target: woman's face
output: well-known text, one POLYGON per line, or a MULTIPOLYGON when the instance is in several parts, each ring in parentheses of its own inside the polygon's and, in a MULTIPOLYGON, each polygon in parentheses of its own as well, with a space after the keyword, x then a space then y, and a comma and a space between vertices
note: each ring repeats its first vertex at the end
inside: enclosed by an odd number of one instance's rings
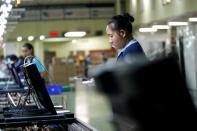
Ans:
POLYGON ((112 30, 111 25, 107 25, 106 30, 106 32, 109 37, 109 42, 112 46, 114 48, 118 50, 118 49, 122 49, 123 48, 125 44, 125 40, 123 35, 118 31, 116 31, 112 30))
POLYGON ((32 50, 25 47, 22 47, 22 54, 24 58, 28 56, 31 56, 32 54, 32 50))

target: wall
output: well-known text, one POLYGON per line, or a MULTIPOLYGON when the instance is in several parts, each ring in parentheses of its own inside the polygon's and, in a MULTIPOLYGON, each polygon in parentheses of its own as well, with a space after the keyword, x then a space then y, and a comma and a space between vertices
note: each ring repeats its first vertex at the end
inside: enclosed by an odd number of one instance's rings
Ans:
POLYGON ((164 6, 162 4, 162 0, 130 0, 130 13, 133 14, 136 19, 135 25, 144 24, 145 24, 158 20, 166 20, 169 18, 175 17, 184 14, 191 12, 197 11, 197 10, 196 6, 197 2, 196 0, 172 0, 172 3, 169 4, 164 6))
POLYGON ((10 33, 8 37, 8 42, 14 42, 18 36, 22 36, 24 38, 23 41, 18 43, 19 49, 19 54, 21 54, 21 48, 24 43, 27 42, 27 38, 30 34, 36 37, 34 41, 30 42, 30 43, 34 45, 35 49, 35 55, 39 57, 43 62, 44 58, 44 50, 55 51, 57 52, 57 57, 62 57, 68 55, 69 51, 74 50, 84 50, 89 51, 87 50, 105 49, 109 49, 110 47, 106 36, 97 37, 93 37, 95 31, 99 30, 103 31, 103 32, 105 36, 106 20, 107 19, 94 19, 90 20, 72 20, 50 21, 24 22, 19 22, 14 32, 10 33), (57 31, 61 33, 61 32, 66 31, 75 31, 77 30, 84 30, 88 33, 86 38, 81 39, 76 42, 78 43, 72 43, 71 41, 67 42, 57 42, 43 43, 39 40, 39 36, 42 35, 47 35, 52 31, 57 31))
POLYGON ((0 48, 0 56, 2 56, 4 52, 2 48, 0 48))
MULTIPOLYGON (((83 50, 88 54, 89 51, 92 50, 101 50, 110 49, 111 47, 111 46, 108 41, 108 37, 105 35, 106 36, 92 37, 87 37, 79 39, 75 39, 77 40, 75 44, 74 42, 73 44, 72 39, 68 41, 62 42, 45 42, 38 40, 36 40, 30 43, 34 46, 34 50, 35 56, 39 57, 39 58, 43 63, 44 61, 44 51, 55 51, 58 58, 59 57, 63 57, 68 56, 70 51, 74 51, 83 50)), ((21 49, 25 41, 21 42, 15 44, 18 44, 18 50, 20 56, 22 54, 21 49)), ((0 53, 1 55, 1 51, 0 49, 0 53)), ((3 49, 2 52, 3 54, 3 49)))
POLYGON ((166 44, 166 51, 165 49, 166 52, 169 45, 169 39, 170 37, 168 32, 158 32, 156 33, 140 33, 136 34, 135 38, 136 37, 137 38, 145 52, 148 57, 153 56, 158 53, 162 51, 165 51, 162 48, 162 42, 165 42, 166 44))
POLYGON ((100 30, 104 32, 105 32, 105 28, 107 20, 108 19, 98 19, 82 20, 78 19, 80 20, 67 20, 49 21, 44 21, 26 22, 19 22, 16 27, 16 28, 13 32, 8 34, 8 41, 15 41, 18 36, 21 36, 25 38, 26 41, 29 35, 30 35, 36 36, 37 40, 41 34, 42 35, 48 36, 49 32, 53 31, 57 31, 61 33, 63 32, 72 31, 80 31, 80 30, 89 32, 88 33, 88 36, 91 36, 95 34, 95 31, 100 30))
POLYGON ((73 51, 82 50, 86 51, 86 55, 87 54, 89 50, 95 50, 110 49, 111 47, 108 41, 108 38, 105 36, 101 36, 99 37, 93 37, 78 39, 76 43, 72 43, 72 41, 67 42, 63 42, 55 43, 57 42, 44 43, 44 49, 48 51, 55 51, 58 58, 59 57, 64 57, 68 55, 70 51, 73 51))

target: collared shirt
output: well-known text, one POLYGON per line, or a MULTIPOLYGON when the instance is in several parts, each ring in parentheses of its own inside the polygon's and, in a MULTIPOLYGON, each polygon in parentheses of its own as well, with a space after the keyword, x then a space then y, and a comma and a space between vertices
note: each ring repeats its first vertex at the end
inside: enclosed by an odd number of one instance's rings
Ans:
POLYGON ((132 39, 125 47, 119 50, 118 56, 123 52, 127 49, 126 48, 133 44, 137 42, 137 40, 136 39, 132 39))
POLYGON ((135 39, 134 39, 130 41, 125 47, 121 49, 118 55, 117 60, 118 61, 126 60, 124 59, 128 56, 132 57, 130 56, 132 56, 134 60, 135 58, 135 57, 140 55, 141 57, 144 56, 145 56, 145 54, 141 46, 137 40, 135 39))
POLYGON ((37 68, 40 73, 44 72, 45 70, 44 66, 41 64, 40 60, 36 57, 37 58, 33 58, 32 61, 28 60, 27 63, 31 63, 35 64, 37 68))

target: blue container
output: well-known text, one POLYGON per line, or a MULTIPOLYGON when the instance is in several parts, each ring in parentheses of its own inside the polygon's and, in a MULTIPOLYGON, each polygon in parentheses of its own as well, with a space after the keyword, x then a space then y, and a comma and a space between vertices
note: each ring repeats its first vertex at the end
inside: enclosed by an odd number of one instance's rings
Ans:
POLYGON ((63 93, 63 86, 61 85, 56 84, 52 85, 47 85, 47 88, 49 95, 58 95, 63 93))

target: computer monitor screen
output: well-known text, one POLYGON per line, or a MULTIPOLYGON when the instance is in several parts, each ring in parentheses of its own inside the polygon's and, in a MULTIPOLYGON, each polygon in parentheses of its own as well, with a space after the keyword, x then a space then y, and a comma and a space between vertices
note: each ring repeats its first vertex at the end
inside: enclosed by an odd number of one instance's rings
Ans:
POLYGON ((35 64, 27 64, 29 65, 24 65, 22 68, 23 71, 26 78, 30 83, 33 87, 35 91, 39 101, 43 107, 47 110, 52 114, 57 114, 53 104, 47 91, 47 89, 45 85, 44 79, 41 76, 35 64))
POLYGON ((23 85, 16 70, 14 64, 7 64, 8 69, 9 69, 14 80, 17 85, 19 85, 19 87, 21 87, 22 89, 23 85))

